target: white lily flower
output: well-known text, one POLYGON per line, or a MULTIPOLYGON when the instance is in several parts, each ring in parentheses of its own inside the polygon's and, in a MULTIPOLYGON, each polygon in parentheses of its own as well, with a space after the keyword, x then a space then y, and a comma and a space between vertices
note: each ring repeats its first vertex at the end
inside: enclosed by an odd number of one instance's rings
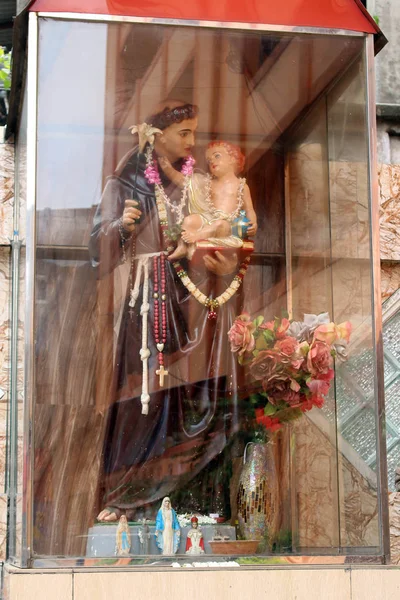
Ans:
POLYGON ((162 134, 161 130, 151 126, 153 125, 145 123, 137 125, 131 126, 129 129, 132 134, 138 134, 139 138, 139 152, 143 152, 146 143, 150 143, 149 144, 154 146, 155 134, 162 134))

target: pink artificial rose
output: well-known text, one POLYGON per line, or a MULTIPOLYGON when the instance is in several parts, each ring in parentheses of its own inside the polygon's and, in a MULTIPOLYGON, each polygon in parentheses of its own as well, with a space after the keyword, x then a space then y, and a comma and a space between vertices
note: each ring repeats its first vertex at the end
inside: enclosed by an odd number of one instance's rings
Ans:
POLYGON ((281 354, 290 358, 298 351, 299 346, 299 342, 293 337, 289 336, 285 336, 284 338, 277 341, 275 345, 275 349, 277 349, 281 354))
POLYGON ((277 341, 274 347, 274 349, 278 350, 280 354, 280 362, 290 365, 294 370, 299 370, 303 363, 304 359, 303 355, 302 355, 299 342, 293 337, 289 336, 285 336, 283 339, 277 341))
POLYGON ((352 330, 352 324, 348 321, 342 323, 337 326, 338 334, 339 339, 343 339, 348 343, 350 339, 350 337, 352 330))
POLYGON ((288 319, 284 318, 283 318, 280 325, 278 327, 275 332, 276 337, 277 339, 281 339, 285 337, 286 336, 286 332, 290 325, 290 321, 288 319))
POLYGON ((338 331, 336 325, 332 322, 325 324, 321 325, 315 329, 314 334, 314 340, 319 340, 331 345, 338 339, 338 331))
POLYGON ((275 328, 275 321, 271 321, 264 323, 260 325, 260 329, 265 329, 274 332, 276 339, 281 339, 286 336, 286 332, 290 326, 290 322, 287 318, 283 318, 277 328, 275 328))
POLYGON ((332 365, 332 359, 330 346, 326 343, 316 339, 311 345, 307 357, 307 370, 316 378, 321 378, 318 376, 328 373, 332 365))
POLYGON ((250 368, 250 372, 254 379, 258 380, 267 381, 276 371, 278 363, 279 355, 272 350, 266 350, 264 351, 260 351, 257 356, 252 362, 250 368))
POLYGON ((228 337, 231 345, 231 352, 238 352, 240 356, 247 352, 251 352, 255 346, 255 339, 253 334, 255 327, 250 317, 247 313, 245 313, 236 318, 231 328, 228 333, 228 337))
POLYGON ((330 385, 329 381, 327 381, 320 379, 311 379, 311 380, 307 382, 307 385, 310 390, 312 394, 316 394, 320 395, 325 396, 329 393, 330 385))
POLYGON ((268 380, 263 380, 263 386, 266 393, 267 393, 269 402, 274 405, 280 401, 286 402, 291 406, 295 406, 299 404, 300 400, 300 393, 299 395, 300 386, 298 383, 287 375, 283 374, 275 374, 268 380))
POLYGON ((291 367, 296 370, 300 370, 303 365, 304 361, 304 358, 297 358, 297 354, 295 358, 291 360, 291 367))
POLYGON ((275 322, 273 321, 267 321, 269 322, 262 323, 259 328, 263 330, 263 329, 266 330, 274 331, 275 322))
POLYGON ((290 406, 293 408, 298 407, 300 404, 300 394, 290 389, 288 389, 285 394, 282 395, 282 400, 286 402, 290 406))

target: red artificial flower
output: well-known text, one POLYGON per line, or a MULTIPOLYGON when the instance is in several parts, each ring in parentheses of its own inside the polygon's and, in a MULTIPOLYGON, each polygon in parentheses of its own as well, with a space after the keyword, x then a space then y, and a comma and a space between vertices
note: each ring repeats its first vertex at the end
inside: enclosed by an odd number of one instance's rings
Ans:
POLYGON ((311 400, 312 404, 318 408, 322 408, 323 404, 324 406, 325 399, 324 397, 318 394, 314 394, 311 396, 311 400))
POLYGON ((264 426, 268 430, 272 432, 277 431, 283 427, 278 417, 271 417, 264 414, 264 409, 255 409, 256 417, 256 422, 264 426))
POLYGON ((312 409, 314 405, 313 404, 311 397, 311 396, 302 395, 301 398, 301 402, 299 408, 300 408, 302 412, 306 412, 312 409))

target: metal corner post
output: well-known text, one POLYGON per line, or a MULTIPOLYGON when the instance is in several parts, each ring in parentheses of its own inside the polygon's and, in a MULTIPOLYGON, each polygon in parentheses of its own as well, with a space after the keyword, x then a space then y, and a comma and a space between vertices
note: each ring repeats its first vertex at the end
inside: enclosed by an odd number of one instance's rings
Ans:
POLYGON ((32 543, 33 485, 33 411, 35 390, 34 353, 34 325, 35 315, 34 311, 35 287, 36 221, 35 214, 36 210, 36 172, 37 150, 37 111, 38 89, 38 19, 36 13, 30 13, 29 18, 28 42, 27 105, 27 181, 26 266, 25 330, 25 368, 24 401, 23 463, 23 503, 22 526, 22 567, 28 567, 32 551, 32 543))
POLYGON ((380 535, 383 554, 386 563, 390 562, 389 510, 386 495, 388 488, 385 413, 384 362, 383 348, 380 255, 379 204, 379 195, 377 166, 377 139, 376 116, 375 78, 374 59, 374 40, 372 35, 367 35, 366 40, 366 68, 367 84, 366 93, 369 158, 369 186, 371 197, 370 211, 371 227, 372 275, 373 321, 372 323, 376 365, 375 372, 376 416, 377 446, 378 484, 379 489, 378 498, 381 521, 380 535))

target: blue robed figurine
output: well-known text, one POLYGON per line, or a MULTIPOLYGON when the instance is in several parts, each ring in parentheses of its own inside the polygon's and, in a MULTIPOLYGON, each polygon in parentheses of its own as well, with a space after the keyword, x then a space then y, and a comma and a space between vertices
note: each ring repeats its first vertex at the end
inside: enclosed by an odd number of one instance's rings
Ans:
POLYGON ((175 510, 171 507, 170 497, 165 497, 157 514, 156 521, 156 532, 155 530, 156 543, 163 555, 172 555, 177 552, 180 542, 180 527, 175 510))

